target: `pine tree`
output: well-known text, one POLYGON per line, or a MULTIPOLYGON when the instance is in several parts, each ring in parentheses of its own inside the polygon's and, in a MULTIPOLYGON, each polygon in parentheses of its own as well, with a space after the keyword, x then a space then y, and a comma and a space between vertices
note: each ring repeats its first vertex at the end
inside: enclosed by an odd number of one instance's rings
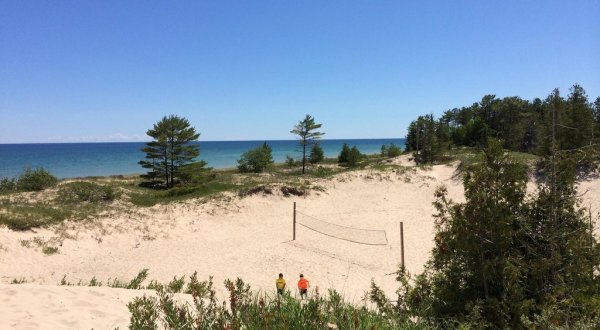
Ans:
POLYGON ((193 161, 199 154, 199 145, 191 143, 198 139, 199 135, 186 119, 175 115, 170 115, 162 118, 161 120, 154 124, 153 128, 148 130, 146 134, 154 139, 141 150, 146 153, 146 159, 139 162, 144 168, 152 169, 144 177, 154 180, 163 176, 165 187, 172 187, 180 174, 180 167, 193 161))
POLYGON ((305 167, 307 159, 307 147, 315 143, 315 140, 317 140, 326 133, 315 131, 323 125, 321 124, 316 124, 315 119, 311 116, 307 114, 303 120, 298 122, 298 124, 289 132, 298 136, 299 145, 302 153, 302 174, 306 173, 305 172, 305 167))
POLYGON ((312 147, 310 152, 309 161, 312 164, 316 164, 324 160, 324 152, 322 148, 319 143, 315 143, 312 147))
POLYGON ((565 152, 547 160, 547 180, 541 180, 536 197, 527 198, 526 191, 528 177, 524 166, 513 161, 503 152, 501 141, 490 140, 482 161, 467 170, 464 179, 466 203, 455 203, 447 199, 444 187, 436 192, 436 244, 424 273, 417 277, 416 286, 407 290, 400 301, 409 301, 410 308, 418 317, 438 321, 452 319, 485 328, 546 328, 557 325, 569 327, 580 321, 589 322, 600 317, 600 247, 596 241, 583 211, 579 208, 575 185, 575 161, 565 152))

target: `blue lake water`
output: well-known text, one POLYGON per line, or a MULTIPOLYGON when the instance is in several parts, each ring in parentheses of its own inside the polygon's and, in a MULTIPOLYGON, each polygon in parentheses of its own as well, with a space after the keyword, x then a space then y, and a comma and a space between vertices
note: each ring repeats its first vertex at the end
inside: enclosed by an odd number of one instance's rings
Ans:
MULTIPOLYGON (((146 155, 140 151, 146 144, 142 142, 125 142, 123 143, 68 143, 46 144, 0 144, 0 177, 14 177, 21 173, 25 167, 43 167, 59 178, 67 178, 91 176, 126 175, 146 172, 138 163, 146 155)), ((275 141, 200 141, 200 159, 206 161, 211 168, 229 168, 237 166, 237 161, 243 152, 259 146, 264 142, 271 146, 275 162, 283 162, 288 155, 298 159, 300 155, 297 140, 273 140, 275 141)), ((337 157, 345 141, 351 146, 356 145, 361 152, 367 154, 379 153, 382 144, 394 144, 404 148, 405 139, 333 139, 319 141, 327 157, 337 157)))

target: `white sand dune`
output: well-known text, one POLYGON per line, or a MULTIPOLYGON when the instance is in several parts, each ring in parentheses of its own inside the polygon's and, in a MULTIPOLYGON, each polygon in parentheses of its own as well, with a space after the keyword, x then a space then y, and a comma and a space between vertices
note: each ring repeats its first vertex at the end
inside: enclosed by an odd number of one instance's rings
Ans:
MULTIPOLYGON (((447 186, 451 199, 464 201, 462 182, 451 179, 455 169, 451 166, 435 166, 430 170, 380 173, 368 170, 343 174, 321 183, 327 189, 304 197, 287 198, 280 195, 256 195, 240 199, 236 197, 204 203, 197 201, 145 209, 141 215, 110 215, 86 225, 74 224, 65 232, 75 238, 63 240, 57 255, 46 255, 35 247, 25 248, 20 241, 40 237, 47 241, 58 234, 46 229, 22 233, 0 228, 0 238, 3 248, 0 252, 0 284, 22 278, 33 284, 1 285, 0 327, 36 329, 125 328, 128 322, 126 303, 140 292, 105 288, 81 288, 56 286, 65 274, 70 282, 88 281, 93 277, 105 282, 110 278, 131 279, 142 269, 148 268, 152 279, 168 283, 174 276, 189 275, 196 271, 200 280, 213 276, 220 298, 225 298, 223 283, 224 279, 240 277, 256 290, 273 292, 276 275, 282 271, 291 287, 295 286, 299 273, 304 273, 314 287, 319 286, 322 292, 330 288, 338 290, 350 301, 359 303, 373 280, 392 296, 397 287, 393 274, 400 262, 399 221, 404 222, 406 267, 413 274, 422 271, 433 244, 434 191, 441 185, 447 186), (384 229, 390 244, 383 246, 362 245, 328 237, 299 226, 296 240, 292 241, 292 207, 294 200, 301 213, 341 225, 369 229, 384 229)), ((600 179, 581 183, 586 206, 591 203, 600 211, 600 179)))
POLYGON ((7 284, 0 284, 0 329, 18 329, 22 330, 33 329, 111 329, 117 328, 126 329, 129 323, 129 314, 127 303, 135 297, 153 293, 151 291, 118 289, 103 287, 83 287, 30 284, 11 285, 7 284))

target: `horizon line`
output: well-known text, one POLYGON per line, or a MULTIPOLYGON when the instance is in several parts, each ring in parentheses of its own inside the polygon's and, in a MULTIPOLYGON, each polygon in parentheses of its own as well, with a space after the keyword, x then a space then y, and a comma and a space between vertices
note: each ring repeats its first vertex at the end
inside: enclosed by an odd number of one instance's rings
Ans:
MULTIPOLYGON (((75 141, 53 142, 0 142, 0 145, 14 145, 37 144, 86 144, 109 143, 147 143, 152 141, 148 140, 146 141, 75 141)), ((249 139, 247 140, 197 140, 193 142, 244 142, 277 141, 294 141, 298 139, 249 139)), ((321 140, 325 140, 329 141, 334 140, 377 140, 400 139, 404 139, 407 137, 379 137, 377 138, 338 138, 318 139, 321 140)))

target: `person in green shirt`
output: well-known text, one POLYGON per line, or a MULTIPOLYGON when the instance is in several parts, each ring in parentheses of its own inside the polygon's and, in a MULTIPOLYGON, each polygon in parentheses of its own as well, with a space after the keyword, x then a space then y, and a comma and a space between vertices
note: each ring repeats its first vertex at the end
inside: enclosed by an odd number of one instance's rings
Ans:
POLYGON ((280 272, 279 277, 276 281, 276 284, 277 292, 279 295, 283 295, 285 290, 286 284, 286 282, 284 278, 282 272, 281 274, 280 272))

